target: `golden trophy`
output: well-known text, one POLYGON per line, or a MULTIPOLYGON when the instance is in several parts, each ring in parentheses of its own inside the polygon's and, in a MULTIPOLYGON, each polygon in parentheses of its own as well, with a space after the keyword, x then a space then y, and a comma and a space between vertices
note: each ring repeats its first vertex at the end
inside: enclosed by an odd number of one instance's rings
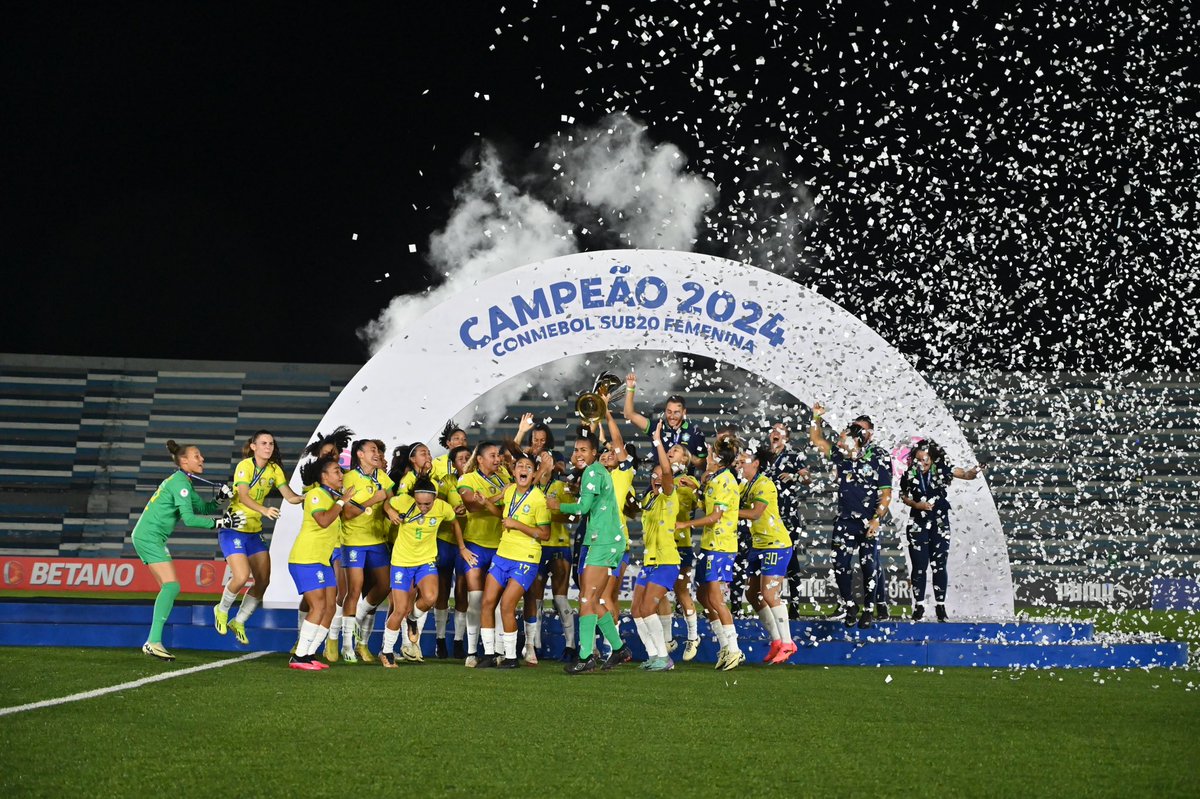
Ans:
POLYGON ((576 414, 584 420, 590 427, 606 418, 608 404, 622 397, 625 392, 625 382, 610 372, 603 372, 597 378, 592 391, 581 394, 576 401, 575 408, 576 414))

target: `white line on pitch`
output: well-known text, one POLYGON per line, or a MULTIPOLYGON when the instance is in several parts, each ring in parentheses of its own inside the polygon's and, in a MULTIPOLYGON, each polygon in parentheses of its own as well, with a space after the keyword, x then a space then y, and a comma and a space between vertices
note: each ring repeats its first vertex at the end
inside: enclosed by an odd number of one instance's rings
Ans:
POLYGON ((116 685, 61 697, 12 707, 0 708, 0 716, 15 714, 21 712, 59 705, 86 699, 94 698, 121 691, 138 688, 150 684, 207 670, 218 668, 261 657, 273 653, 263 651, 251 653, 234 658, 168 672, 116 685))

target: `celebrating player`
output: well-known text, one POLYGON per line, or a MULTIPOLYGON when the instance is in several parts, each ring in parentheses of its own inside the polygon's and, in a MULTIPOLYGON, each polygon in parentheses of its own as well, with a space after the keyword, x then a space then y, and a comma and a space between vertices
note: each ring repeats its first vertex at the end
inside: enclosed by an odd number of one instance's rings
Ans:
MULTIPOLYGON (((550 514, 550 537, 541 547, 541 559, 535 580, 525 599, 524 608, 526 643, 525 660, 530 665, 537 665, 537 650, 540 644, 541 610, 546 581, 550 580, 554 605, 559 615, 564 637, 563 662, 572 662, 577 657, 574 614, 567 596, 570 585, 572 534, 568 524, 571 517, 558 511, 550 514)), ((576 497, 567 482, 554 476, 555 465, 547 452, 538 456, 538 487, 548 499, 552 497, 560 503, 576 501, 576 497)))
MULTIPOLYGON (((694 515, 700 490, 699 482, 687 472, 691 459, 689 451, 680 443, 668 449, 668 457, 671 462, 674 485, 678 508, 675 543, 680 559, 680 571, 674 587, 676 601, 685 620, 686 636, 682 660, 686 662, 694 659, 699 649, 698 618, 691 588, 695 559, 692 531, 690 522, 694 515)), ((668 640, 668 651, 674 651, 675 641, 668 640)), ((670 611, 669 607, 660 609, 660 615, 666 615, 670 611)), ((670 639, 670 632, 664 628, 665 635, 670 639)))
POLYGON ((262 517, 277 520, 281 512, 276 508, 263 505, 266 496, 273 490, 277 490, 289 504, 303 503, 303 497, 292 490, 285 477, 274 437, 269 431, 260 430, 253 434, 243 447, 243 458, 234 471, 234 496, 230 510, 244 514, 245 522, 239 529, 218 528, 218 542, 231 571, 230 581, 223 589, 221 602, 214 607, 215 629, 222 636, 231 628, 238 642, 244 645, 249 643, 244 624, 259 606, 269 583, 270 567, 269 547, 262 540, 262 517), (233 622, 229 622, 227 615, 252 573, 254 584, 245 595, 233 622))
MULTIPOLYGON (((687 419, 686 401, 679 395, 672 395, 666 399, 662 416, 663 423, 662 438, 664 445, 668 450, 677 445, 682 445, 689 453, 689 467, 698 467, 703 464, 706 451, 705 435, 687 419)), ((645 435, 651 435, 653 423, 635 410, 634 403, 637 382, 636 373, 630 372, 627 376, 623 412, 624 418, 645 435)))
POLYGON ((304 512, 300 530, 289 554, 289 569, 297 590, 303 597, 309 609, 301 627, 296 650, 289 662, 289 668, 314 671, 326 669, 327 665, 316 660, 315 653, 328 634, 324 621, 332 616, 332 609, 327 606, 335 600, 336 592, 330 560, 340 538, 341 513, 346 503, 341 492, 344 484, 343 473, 335 456, 327 455, 304 464, 301 468, 301 478, 306 485, 316 484, 304 494, 304 512))
POLYGON ((438 438, 438 444, 448 451, 433 459, 431 470, 431 478, 435 483, 443 477, 454 473, 453 462, 450 456, 450 451, 463 447, 469 448, 467 433, 452 420, 448 420, 438 438))
POLYGON ((749 598, 772 642, 763 663, 785 663, 798 650, 792 639, 788 610, 781 600, 780 595, 794 550, 789 533, 780 516, 777 487, 763 472, 764 464, 771 463, 772 451, 764 447, 742 456, 740 465, 744 486, 741 493, 739 518, 751 520, 751 547, 748 560, 749 577, 748 586, 749 598))
POLYGON ((582 432, 574 444, 573 462, 583 473, 580 480, 579 501, 574 503, 561 503, 553 498, 546 500, 550 510, 572 515, 586 515, 586 532, 584 542, 588 547, 580 580, 579 647, 580 659, 564 668, 569 675, 596 671, 599 663, 594 651, 597 626, 613 649, 608 662, 626 662, 629 657, 628 649, 623 645, 615 621, 615 609, 607 607, 603 597, 610 593, 616 580, 615 573, 625 554, 626 546, 619 519, 621 509, 616 499, 610 474, 598 461, 598 451, 594 438, 582 432))
POLYGON ((375 660, 367 647, 376 609, 388 596, 390 581, 389 555, 386 542, 388 534, 386 516, 380 510, 391 495, 394 485, 390 477, 379 467, 383 456, 374 440, 360 439, 352 447, 351 471, 345 475, 345 494, 348 501, 343 510, 343 560, 347 575, 347 593, 343 608, 343 635, 342 658, 349 662, 375 660), (373 582, 366 596, 362 594, 366 570, 371 570, 373 582), (348 630, 345 626, 345 619, 354 619, 354 624, 348 630))
MULTIPOLYGON (((347 590, 347 581, 341 558, 342 553, 341 526, 339 521, 338 530, 338 539, 331 554, 331 567, 335 577, 335 598, 333 612, 325 622, 329 629, 328 637, 325 643, 325 659, 330 662, 337 662, 339 652, 338 648, 342 624, 342 608, 347 590)), ((316 439, 305 448, 304 455, 316 459, 331 457, 340 464, 340 456, 348 447, 353 437, 353 433, 348 427, 339 426, 328 436, 317 433, 316 439)), ((298 610, 298 629, 302 628, 309 611, 307 604, 302 597, 298 610)), ((306 484, 304 488, 305 493, 317 485, 306 484)), ((325 614, 331 613, 327 606, 325 614)))
POLYGON ((456 571, 459 579, 464 580, 467 588, 466 653, 465 666, 476 667, 485 577, 500 543, 503 526, 495 510, 495 504, 502 498, 507 482, 499 470, 501 461, 499 445, 494 442, 482 442, 478 446, 469 466, 470 470, 458 480, 458 489, 467 510, 466 527, 464 533, 465 549, 460 552, 456 562, 456 571))
POLYGON ((533 584, 541 558, 542 542, 550 538, 550 515, 543 492, 534 484, 535 464, 530 456, 523 453, 515 457, 513 469, 514 483, 507 486, 497 512, 503 513, 503 532, 499 547, 492 561, 486 581, 482 602, 481 635, 484 656, 477 663, 477 667, 499 666, 503 668, 517 668, 516 643, 517 635, 516 606, 533 584), (497 603, 501 608, 503 661, 496 663, 495 620, 497 603))
MULTIPOLYGON (((148 502, 132 532, 131 539, 138 556, 150 569, 160 588, 155 600, 150 633, 141 651, 164 662, 176 659, 162 644, 162 630, 181 588, 166 543, 179 520, 189 527, 205 529, 236 528, 246 521, 241 513, 227 512, 219 519, 210 518, 220 510, 216 501, 204 501, 197 495, 194 483, 204 471, 204 457, 197 446, 180 444, 168 439, 166 446, 177 469, 161 483, 148 502)), ((228 486, 218 485, 219 496, 232 496, 228 486)))
POLYGON ((675 542, 675 527, 678 516, 678 499, 675 494, 671 465, 661 439, 662 421, 656 425, 653 441, 659 464, 653 470, 650 488, 642 501, 642 519, 644 550, 643 567, 636 582, 632 604, 634 621, 648 656, 643 668, 653 671, 673 670, 674 665, 669 656, 666 631, 659 617, 659 605, 678 579, 680 558, 675 542))

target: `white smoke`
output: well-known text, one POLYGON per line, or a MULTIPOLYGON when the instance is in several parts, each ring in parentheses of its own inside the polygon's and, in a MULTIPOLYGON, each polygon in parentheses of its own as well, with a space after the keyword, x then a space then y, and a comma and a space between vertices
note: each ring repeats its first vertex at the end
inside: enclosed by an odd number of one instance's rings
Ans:
MULTIPOLYGON (((471 288, 476 283, 521 265, 580 251, 582 238, 593 232, 614 234, 624 246, 691 250, 704 215, 715 203, 716 189, 709 181, 685 172, 686 160, 676 146, 651 142, 643 125, 622 114, 609 116, 598 127, 574 130, 548 146, 551 156, 540 169, 512 180, 495 148, 485 143, 475 169, 455 192, 455 203, 445 227, 430 236, 428 261, 446 277, 444 283, 424 293, 396 296, 378 318, 359 331, 373 352, 436 305, 471 288), (597 220, 603 231, 587 231, 587 219, 597 220)), ((599 356, 565 358, 513 379, 488 392, 473 403, 477 420, 489 425, 502 417, 512 403, 531 392, 551 398, 571 396, 587 388, 598 372, 611 368, 622 376, 629 367, 647 368, 661 360, 661 356, 637 355, 618 365, 599 356)))

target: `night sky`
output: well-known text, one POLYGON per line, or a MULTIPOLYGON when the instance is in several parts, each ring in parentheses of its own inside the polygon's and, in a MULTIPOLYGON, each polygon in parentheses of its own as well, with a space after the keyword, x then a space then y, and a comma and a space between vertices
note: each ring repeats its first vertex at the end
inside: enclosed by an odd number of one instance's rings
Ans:
MULTIPOLYGON (((644 124, 651 140, 676 145, 719 192, 693 248, 785 272, 862 315, 923 368, 1152 369, 1194 365, 1200 256, 1196 23, 1185 4, 1089 4, 1084 12, 1050 3, 1005 10, 934 11, 901 2, 867 16, 837 4, 804 10, 783 0, 729 3, 523 3, 509 4, 383 4, 332 9, 259 4, 34 5, 8 11, 1 52, 5 150, 2 238, 8 299, 3 317, 3 351, 112 356, 360 363, 370 355, 358 333, 396 294, 427 288, 439 279, 427 256, 430 235, 444 226, 484 139, 496 144, 517 184, 547 196, 554 184, 531 177, 546 167, 543 142, 621 111, 644 124)), ((582 249, 621 242, 579 233, 582 249)))

